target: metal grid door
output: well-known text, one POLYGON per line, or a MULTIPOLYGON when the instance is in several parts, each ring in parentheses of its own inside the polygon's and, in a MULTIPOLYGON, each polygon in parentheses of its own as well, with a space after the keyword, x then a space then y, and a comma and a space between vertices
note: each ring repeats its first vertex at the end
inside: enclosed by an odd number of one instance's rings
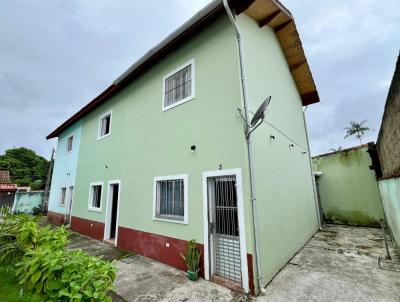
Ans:
POLYGON ((222 177, 209 178, 210 215, 210 232, 213 250, 212 253, 213 273, 224 278, 241 283, 242 277, 241 268, 240 245, 238 218, 237 196, 236 187, 236 176, 226 176, 222 177))

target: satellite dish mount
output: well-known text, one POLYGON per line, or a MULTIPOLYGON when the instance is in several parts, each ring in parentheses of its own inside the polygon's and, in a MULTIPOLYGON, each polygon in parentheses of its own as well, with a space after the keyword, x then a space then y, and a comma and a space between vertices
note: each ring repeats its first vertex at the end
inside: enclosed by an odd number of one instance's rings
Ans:
POLYGON ((246 134, 246 138, 249 139, 251 133, 255 131, 263 122, 265 117, 265 113, 269 104, 271 100, 271 96, 268 96, 260 106, 255 113, 249 125, 247 121, 242 115, 242 117, 245 121, 247 129, 246 134))

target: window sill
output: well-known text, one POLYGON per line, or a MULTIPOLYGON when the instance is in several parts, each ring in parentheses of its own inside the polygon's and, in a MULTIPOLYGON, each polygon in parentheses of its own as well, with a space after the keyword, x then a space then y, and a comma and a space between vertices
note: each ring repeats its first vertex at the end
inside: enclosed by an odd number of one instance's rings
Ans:
POLYGON ((96 208, 90 207, 89 206, 88 211, 96 212, 100 213, 101 212, 101 208, 96 208))
MULTIPOLYGON (((183 104, 192 100, 196 98, 195 97, 194 95, 190 95, 192 96, 186 97, 186 98, 174 103, 170 105, 166 106, 163 105, 162 109, 162 113, 163 112, 167 111, 173 108, 183 104)), ((164 100, 163 101, 164 103, 164 100)))
POLYGON ((110 136, 112 134, 110 133, 107 134, 102 136, 97 137, 97 139, 98 141, 110 136))
POLYGON ((153 220, 156 221, 166 222, 170 223, 183 224, 187 225, 188 223, 187 219, 186 218, 185 216, 184 220, 180 220, 172 219, 157 217, 153 217, 153 220))

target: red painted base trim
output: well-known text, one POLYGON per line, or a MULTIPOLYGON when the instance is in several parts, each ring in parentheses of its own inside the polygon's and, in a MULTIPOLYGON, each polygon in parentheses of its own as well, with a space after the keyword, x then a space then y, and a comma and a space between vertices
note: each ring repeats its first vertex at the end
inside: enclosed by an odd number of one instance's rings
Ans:
POLYGON ((63 214, 58 213, 49 211, 47 213, 47 220, 52 224, 56 225, 60 225, 64 224, 65 215, 63 214))
MULTIPOLYGON (((179 254, 185 254, 188 242, 188 241, 160 235, 155 234, 122 227, 118 227, 118 238, 117 247, 122 249, 131 251, 141 255, 161 262, 176 268, 182 271, 187 271, 186 266, 184 261, 179 254)), ((101 241, 104 235, 104 223, 89 220, 73 216, 71 218, 71 230, 91 237, 101 241)), ((249 281, 249 286, 253 296, 255 293, 253 271, 253 262, 251 254, 247 254, 249 281)), ((204 261, 203 257, 204 253, 204 244, 198 244, 198 247, 201 252, 200 267, 199 275, 204 278, 204 261)))
POLYGON ((103 240, 104 234, 104 223, 99 222, 85 219, 83 218, 72 216, 71 219, 71 230, 91 237, 98 240, 103 240))
MULTIPOLYGON (((185 254, 188 241, 178 239, 145 232, 135 230, 123 227, 118 227, 118 238, 117 247, 137 253, 144 256, 172 266, 182 271, 186 271, 186 267, 184 262, 179 253, 185 254)), ((201 252, 200 269, 199 275, 204 277, 204 259, 203 261, 204 247, 202 244, 198 244, 198 247, 201 252)))
POLYGON ((252 295, 255 296, 255 291, 254 278, 253 263, 252 254, 247 254, 248 273, 249 275, 249 287, 252 295))

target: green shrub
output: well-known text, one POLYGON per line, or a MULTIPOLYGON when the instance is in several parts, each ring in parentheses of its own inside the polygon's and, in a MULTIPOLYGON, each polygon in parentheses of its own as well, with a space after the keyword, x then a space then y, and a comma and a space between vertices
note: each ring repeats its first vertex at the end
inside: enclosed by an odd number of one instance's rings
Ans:
POLYGON ((20 284, 29 290, 43 296, 46 301, 111 301, 111 299, 107 294, 108 291, 114 289, 113 285, 116 275, 116 271, 113 264, 91 256, 86 253, 81 251, 52 250, 37 248, 39 249, 29 251, 17 265, 16 273, 20 284))
POLYGON ((113 283, 116 277, 116 271, 113 264, 89 255, 82 251, 70 251, 66 249, 70 232, 64 226, 54 229, 49 226, 45 227, 39 227, 34 217, 26 214, 12 214, 8 212, 2 212, 0 220, 0 262, 15 264, 15 273, 21 286, 26 289, 42 297, 44 301, 112 301, 107 292, 114 288, 113 283))
POLYGON ((17 260, 28 251, 39 246, 54 250, 65 248, 68 243, 69 232, 63 226, 59 228, 52 230, 50 226, 40 228, 36 222, 37 218, 26 214, 14 214, 6 213, 0 224, 0 263, 10 263, 17 260))

